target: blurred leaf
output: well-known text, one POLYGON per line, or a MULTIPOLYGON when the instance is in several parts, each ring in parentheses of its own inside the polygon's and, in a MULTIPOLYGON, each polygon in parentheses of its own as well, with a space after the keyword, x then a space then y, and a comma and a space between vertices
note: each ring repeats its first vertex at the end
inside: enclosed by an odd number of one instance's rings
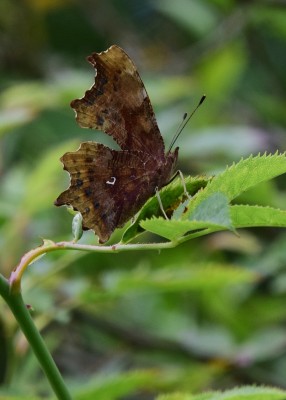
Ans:
MULTIPOLYGON (((229 251, 241 254, 252 255, 257 255, 261 253, 263 247, 260 242, 258 237, 248 230, 239 230, 239 235, 233 235, 233 233, 228 231, 218 232, 213 235, 210 235, 207 239, 207 246, 209 250, 216 251, 229 251)), ((232 206, 230 210, 232 210, 232 206)))
POLYGON ((164 395, 157 397, 157 400, 285 400, 286 392, 282 390, 273 388, 261 387, 256 387, 246 386, 244 387, 236 388, 228 391, 222 392, 208 392, 201 394, 194 395, 190 394, 178 393, 176 394, 164 395))
POLYGON ((132 274, 123 272, 111 272, 107 274, 104 279, 104 287, 112 294, 125 294, 131 292, 145 291, 166 292, 193 290, 218 290, 230 285, 253 282, 257 279, 257 274, 248 270, 232 267, 230 269, 228 265, 211 264, 209 265, 194 265, 185 267, 177 266, 173 268, 164 268, 157 271, 143 267, 135 269, 132 274))
POLYGON ((197 72, 198 79, 200 79, 201 85, 204 89, 202 90, 207 94, 208 100, 212 104, 214 98, 221 100, 225 105, 225 99, 229 97, 239 82, 242 75, 245 69, 245 64, 247 60, 244 47, 240 42, 235 42, 231 41, 210 55, 201 65, 197 72))
POLYGON ((7 394, 3 395, 2 396, 0 391, 0 400, 39 400, 42 398, 33 396, 25 396, 21 395, 17 396, 7 394))
POLYGON ((20 83, 9 88, 4 91, 1 95, 1 102, 3 106, 7 109, 25 108, 35 111, 44 108, 48 106, 56 106, 57 102, 57 96, 58 88, 52 85, 34 82, 29 82, 25 83, 20 83))
POLYGON ((70 0, 41 0, 40 2, 35 0, 27 0, 27 1, 33 9, 34 8, 37 12, 41 12, 44 13, 54 9, 61 8, 67 4, 69 4, 70 0))
POLYGON ((147 80, 146 85, 152 104, 160 106, 160 114, 158 114, 159 126, 162 127, 162 132, 164 132, 169 128, 170 124, 175 125, 178 121, 178 112, 182 112, 182 110, 176 108, 176 102, 182 102, 183 99, 189 99, 189 94, 186 90, 186 86, 194 91, 199 89, 194 87, 194 82, 192 78, 193 77, 177 75, 179 76, 165 76, 153 78, 152 77, 147 80), (168 118, 170 112, 172 119, 168 118), (168 110, 165 108, 168 107, 168 110))
POLYGON ((109 376, 98 376, 94 381, 89 383, 81 392, 74 395, 74 400, 93 400, 97 398, 101 400, 110 400, 117 399, 120 397, 129 395, 146 387, 155 386, 158 379, 158 375, 155 370, 153 371, 140 371, 128 372, 124 374, 121 374, 108 377, 109 376))
POLYGON ((191 135, 185 134, 180 137, 180 151, 181 157, 188 157, 192 156, 198 158, 205 158, 214 157, 217 153, 221 158, 224 154, 230 160, 240 158, 243 156, 247 156, 252 153, 257 153, 264 150, 267 145, 267 133, 260 129, 253 128, 248 126, 219 126, 217 127, 211 127, 199 130, 198 132, 191 135))
POLYGON ((65 71, 65 73, 54 74, 51 81, 47 82, 32 82, 19 83, 2 91, 0 98, 0 103, 2 107, 0 114, 0 136, 16 127, 20 126, 33 120, 39 112, 49 109, 57 109, 62 106, 67 107, 72 97, 76 97, 81 92, 84 85, 89 78, 89 74, 79 74, 69 71, 65 71))
POLYGON ((217 22, 217 16, 214 8, 210 4, 201 2, 196 0, 180 0, 176 1, 176 3, 171 0, 161 0, 156 2, 153 6, 160 10, 163 13, 167 15, 171 18, 176 20, 180 24, 189 30, 196 33, 200 35, 213 28, 217 22))
POLYGON ((26 192, 23 201, 24 210, 29 214, 34 214, 48 207, 52 207, 55 199, 55 190, 58 186, 59 179, 62 175, 64 181, 64 174, 60 175, 60 171, 62 166, 59 160, 62 155, 69 149, 74 148, 79 144, 76 140, 62 143, 58 146, 47 151, 44 156, 30 173, 25 182, 25 188, 26 192))
POLYGON ((12 109, 2 110, 0 113, 0 136, 16 127, 26 123, 33 119, 34 115, 33 111, 28 109, 22 108, 14 108, 12 109))
POLYGON ((250 365, 255 362, 260 362, 276 356, 280 354, 286 346, 285 332, 283 328, 277 328, 270 328, 254 333, 251 338, 241 345, 237 353, 236 361, 241 365, 250 365), (271 338, 271 341, 268 339, 271 338))
POLYGON ((257 26, 261 25, 264 30, 265 25, 270 32, 278 37, 286 38, 286 29, 285 24, 286 12, 284 7, 271 7, 271 4, 267 5, 267 4, 261 5, 263 4, 254 4, 251 8, 251 13, 249 14, 251 18, 251 22, 257 26))

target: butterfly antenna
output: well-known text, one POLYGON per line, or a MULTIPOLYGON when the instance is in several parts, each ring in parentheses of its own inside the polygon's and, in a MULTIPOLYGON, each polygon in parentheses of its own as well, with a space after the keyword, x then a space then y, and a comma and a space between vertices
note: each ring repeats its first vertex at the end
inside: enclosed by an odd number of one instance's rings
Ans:
POLYGON ((173 138, 168 150, 168 154, 170 152, 176 141, 183 130, 191 118, 202 104, 206 98, 206 95, 203 95, 200 100, 198 104, 189 116, 188 117, 187 113, 184 114, 183 119, 178 128, 173 138))

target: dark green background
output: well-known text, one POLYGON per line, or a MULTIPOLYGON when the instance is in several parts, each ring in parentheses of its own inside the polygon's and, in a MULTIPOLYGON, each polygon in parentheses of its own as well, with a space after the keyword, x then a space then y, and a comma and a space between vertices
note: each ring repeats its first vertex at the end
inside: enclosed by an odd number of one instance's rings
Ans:
MULTIPOLYGON (((179 167, 187 175, 214 175, 234 161, 261 152, 284 152, 286 139, 286 5, 285 1, 177 0, 141 1, 1 0, 0 9, 0 273, 8 276, 23 254, 41 243, 42 236, 54 240, 71 240, 71 215, 63 208, 53 207, 53 201, 69 183, 58 158, 66 151, 74 151, 82 140, 96 140, 108 144, 112 143, 103 133, 83 130, 76 125, 69 101, 81 96, 93 82, 94 72, 84 58, 92 52, 106 50, 112 43, 121 46, 135 62, 150 96, 164 140, 168 146, 184 113, 192 110, 205 92, 207 100, 185 129, 177 142, 180 147, 179 167)), ((152 399, 159 392, 188 391, 193 392, 253 383, 286 387, 286 237, 283 229, 255 229, 239 232, 239 237, 227 232, 195 240, 169 251, 90 255, 74 252, 49 254, 27 270, 23 287, 25 301, 34 308, 33 316, 68 383, 75 391, 95 390, 88 398, 111 399, 152 399)), ((50 389, 14 320, 4 304, 0 301, 0 389, 3 393, 48 395, 50 389)), ((285 209, 285 176, 261 185, 236 201, 245 203, 269 205, 285 209)), ((81 238, 82 243, 97 243, 94 235, 90 231, 81 238)), ((146 234, 138 239, 144 241, 161 239, 146 234)), ((115 242, 121 237, 118 231, 111 239, 115 242)))

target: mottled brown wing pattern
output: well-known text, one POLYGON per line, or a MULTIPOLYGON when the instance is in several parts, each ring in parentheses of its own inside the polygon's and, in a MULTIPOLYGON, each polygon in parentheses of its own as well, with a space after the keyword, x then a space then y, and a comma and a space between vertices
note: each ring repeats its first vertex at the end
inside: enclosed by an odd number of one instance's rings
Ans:
POLYGON ((101 243, 106 242, 116 227, 120 227, 134 215, 154 192, 156 186, 160 183, 154 173, 155 168, 157 168, 157 161, 152 158, 141 160, 145 155, 141 152, 116 151, 96 142, 84 142, 76 152, 66 153, 61 159, 64 165, 64 169, 70 173, 71 179, 70 187, 59 196, 55 203, 58 206, 66 204, 71 205, 83 215, 83 229, 93 229, 98 236, 101 243))
POLYGON ((76 117, 80 126, 102 130, 113 138, 121 146, 121 151, 116 151, 95 142, 84 142, 76 152, 66 153, 61 159, 64 165, 64 169, 70 173, 71 179, 70 187, 59 196, 55 203, 57 206, 70 205, 83 215, 83 229, 93 229, 98 236, 101 243, 106 242, 114 230, 129 220, 155 192, 156 187, 160 188, 168 183, 174 171, 178 155, 178 148, 173 152, 164 153, 164 143, 158 128, 148 95, 134 64, 122 49, 117 46, 112 46, 107 51, 89 56, 88 60, 96 70, 95 84, 85 94, 83 98, 72 101, 71 105, 76 112, 76 117))
POLYGON ((95 79, 95 83, 85 94, 83 98, 72 101, 70 106, 76 111, 78 124, 85 128, 99 129, 112 136, 123 150, 136 151, 141 151, 147 154, 153 154, 157 157, 164 157, 164 143, 157 125, 153 110, 146 90, 133 62, 123 50, 119 46, 113 45, 106 51, 99 53, 94 53, 87 58, 97 71, 95 79))

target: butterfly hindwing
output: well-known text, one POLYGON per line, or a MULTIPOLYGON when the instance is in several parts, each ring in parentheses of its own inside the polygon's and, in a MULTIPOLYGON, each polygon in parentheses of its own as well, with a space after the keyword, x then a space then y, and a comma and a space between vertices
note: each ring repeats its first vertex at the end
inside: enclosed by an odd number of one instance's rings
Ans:
POLYGON ((152 172, 157 166, 157 161, 151 158, 144 164, 141 158, 145 153, 138 152, 116 151, 96 142, 84 142, 76 152, 66 153, 61 159, 64 165, 64 169, 68 171, 71 177, 70 187, 59 196, 55 204, 59 206, 65 204, 71 205, 83 215, 83 229, 94 229, 101 242, 107 241, 115 228, 121 226, 134 215, 154 192, 157 182, 152 172))

